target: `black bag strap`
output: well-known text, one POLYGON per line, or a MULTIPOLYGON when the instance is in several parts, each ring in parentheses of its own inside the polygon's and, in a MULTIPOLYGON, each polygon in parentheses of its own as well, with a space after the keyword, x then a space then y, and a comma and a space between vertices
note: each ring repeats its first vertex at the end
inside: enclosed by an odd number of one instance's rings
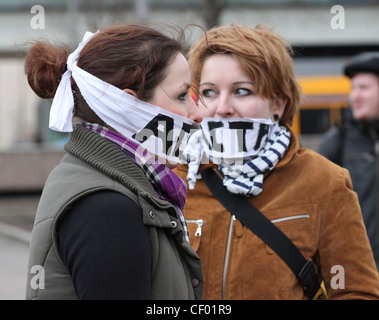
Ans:
POLYGON ((304 289, 305 293, 309 299, 313 299, 320 288, 320 283, 315 272, 314 266, 312 262, 305 259, 298 249, 288 237, 268 219, 254 206, 243 196, 231 193, 225 188, 220 177, 211 167, 201 172, 202 178, 210 190, 217 198, 223 206, 240 220, 240 222, 249 228, 278 254, 285 263, 287 264, 297 277, 304 289))

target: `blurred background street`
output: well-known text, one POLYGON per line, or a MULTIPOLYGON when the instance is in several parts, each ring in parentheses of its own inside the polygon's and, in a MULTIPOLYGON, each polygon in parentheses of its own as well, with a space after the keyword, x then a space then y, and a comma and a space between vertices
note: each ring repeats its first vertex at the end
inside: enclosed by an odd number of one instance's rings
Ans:
POLYGON ((0 300, 22 300, 25 296, 27 265, 30 233, 32 229, 34 219, 34 215, 38 204, 39 194, 32 194, 28 195, 1 195, 0 198, 0 286, 0 300))
MULTIPOLYGON (((208 29, 215 26, 237 23, 253 27, 261 23, 266 24, 288 41, 295 53, 293 60, 296 76, 304 94, 303 104, 296 117, 293 129, 299 136, 302 146, 317 150, 320 138, 339 118, 348 107, 349 80, 342 74, 342 66, 351 56, 364 51, 379 51, 379 0, 343 0, 336 2, 331 0, 112 0, 0 0, 0 125, 2 129, 0 135, 0 299, 24 299, 26 283, 28 243, 39 198, 46 178, 63 155, 63 144, 68 136, 49 130, 48 124, 50 101, 40 99, 30 89, 24 71, 24 59, 31 40, 47 39, 56 43, 65 43, 75 49, 86 31, 94 31, 109 25, 122 22, 153 22, 175 24, 183 27, 193 23, 208 29)), ((190 26, 187 30, 187 41, 190 46, 203 33, 200 28, 190 26)))

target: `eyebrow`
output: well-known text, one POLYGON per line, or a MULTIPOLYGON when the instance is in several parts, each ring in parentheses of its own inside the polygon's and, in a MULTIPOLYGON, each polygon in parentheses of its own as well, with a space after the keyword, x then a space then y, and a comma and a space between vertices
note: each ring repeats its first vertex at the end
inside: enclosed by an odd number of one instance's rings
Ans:
MULTIPOLYGON (((254 84, 250 81, 235 81, 237 82, 233 82, 232 85, 237 85, 247 83, 252 85, 254 84)), ((212 85, 214 86, 215 84, 211 82, 203 82, 205 83, 200 83, 199 87, 200 85, 200 87, 206 85, 212 85)))
MULTIPOLYGON (((181 91, 184 86, 185 91, 186 90, 187 90, 191 88, 191 84, 184 82, 186 83, 182 83, 178 88, 179 89, 174 89, 179 91, 181 91)), ((161 84, 157 85, 162 89, 169 98, 171 98, 169 94, 166 91, 161 84)))
POLYGON ((191 84, 187 83, 183 83, 180 87, 180 88, 183 87, 186 89, 187 89, 191 88, 191 84))
POLYGON ((206 82, 202 83, 201 82, 199 86, 210 85, 214 85, 214 83, 206 82))
POLYGON ((249 81, 236 81, 238 82, 234 82, 233 85, 237 84, 241 84, 246 83, 253 85, 253 82, 249 81))

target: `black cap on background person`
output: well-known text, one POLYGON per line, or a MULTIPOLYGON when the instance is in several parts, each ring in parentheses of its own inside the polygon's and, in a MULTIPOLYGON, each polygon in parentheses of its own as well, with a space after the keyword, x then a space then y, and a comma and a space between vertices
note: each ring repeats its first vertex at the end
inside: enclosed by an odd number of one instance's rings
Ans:
POLYGON ((350 78, 354 77, 358 73, 362 72, 366 72, 373 73, 379 76, 379 52, 365 52, 354 56, 348 60, 344 67, 344 74, 350 78))

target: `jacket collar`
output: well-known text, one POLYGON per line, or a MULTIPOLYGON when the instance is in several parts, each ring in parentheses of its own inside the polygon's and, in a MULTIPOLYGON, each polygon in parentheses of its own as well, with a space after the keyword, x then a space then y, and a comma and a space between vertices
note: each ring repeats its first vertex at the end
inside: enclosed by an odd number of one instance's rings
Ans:
POLYGON ((291 141, 289 147, 286 152, 283 158, 279 161, 275 167, 275 168, 279 168, 284 166, 290 162, 294 156, 298 151, 300 147, 299 144, 299 140, 297 136, 292 129, 292 128, 287 125, 286 124, 286 128, 290 131, 291 137, 291 141))

